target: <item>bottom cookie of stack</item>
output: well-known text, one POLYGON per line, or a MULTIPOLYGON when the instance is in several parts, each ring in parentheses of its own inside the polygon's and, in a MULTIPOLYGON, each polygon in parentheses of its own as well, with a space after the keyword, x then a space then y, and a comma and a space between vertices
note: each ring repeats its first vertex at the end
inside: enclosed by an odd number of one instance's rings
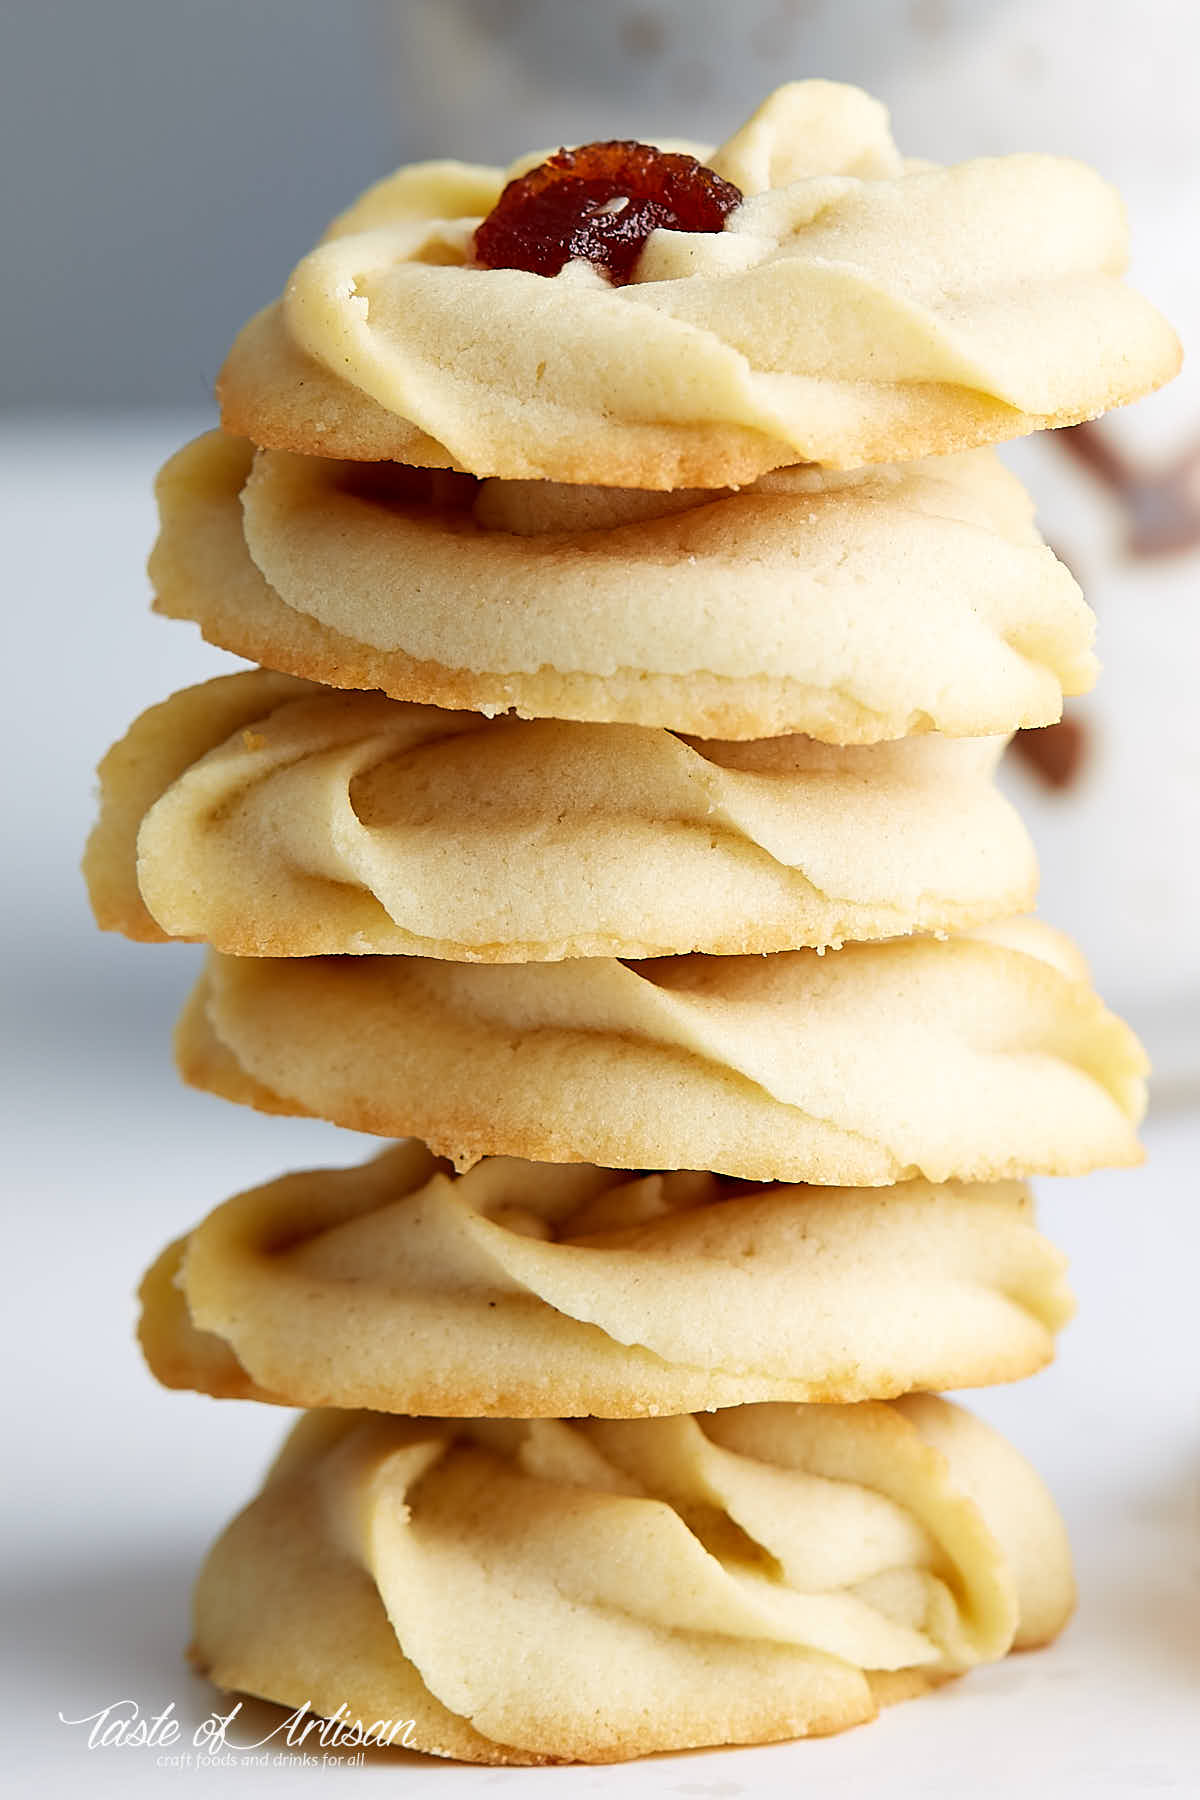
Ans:
POLYGON ((976 1665, 1054 1638, 1071 1611, 1074 1589, 1064 1527, 1039 1477, 1006 1442, 958 1406, 919 1393, 889 1403, 747 1405, 709 1413, 632 1421, 414 1419, 334 1409, 301 1416, 258 1494, 213 1547, 197 1585, 193 1661, 220 1686, 353 1723, 374 1738, 472 1762, 612 1761, 659 1751, 827 1734, 872 1718, 881 1704, 917 1694, 976 1665))

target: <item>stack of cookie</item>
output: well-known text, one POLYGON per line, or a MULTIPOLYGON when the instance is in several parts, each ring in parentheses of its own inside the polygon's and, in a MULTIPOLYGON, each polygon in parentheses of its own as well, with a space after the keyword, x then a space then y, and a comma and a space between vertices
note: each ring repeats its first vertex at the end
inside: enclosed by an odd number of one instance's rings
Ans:
POLYGON ((1027 835, 992 779, 1007 733, 1047 723, 1093 679, 1092 617, 988 444, 1130 400, 1174 373, 1177 343, 1122 280, 1125 226, 1112 191, 1079 164, 1026 155, 937 169, 900 160, 880 106, 856 90, 813 81, 783 88, 717 153, 606 143, 499 170, 438 163, 402 170, 357 201, 236 343, 220 384, 225 428, 180 451, 161 475, 156 606, 262 666, 174 695, 109 752, 87 870, 99 923, 141 939, 201 939, 213 948, 176 1040, 185 1078, 234 1100, 402 1140, 359 1169, 298 1173, 229 1201, 161 1256, 144 1283, 143 1348, 164 1383, 305 1408, 260 1494, 215 1546, 199 1583, 193 1655, 220 1682, 445 1755, 495 1763, 582 1759, 827 1732, 1062 1626, 1073 1591, 1062 1526, 1036 1475, 986 1427, 928 1391, 1016 1379, 1045 1364, 1072 1306, 1060 1255, 1036 1231, 1024 1176, 1135 1162, 1145 1060, 1062 936, 1029 917, 1037 875, 1027 835))

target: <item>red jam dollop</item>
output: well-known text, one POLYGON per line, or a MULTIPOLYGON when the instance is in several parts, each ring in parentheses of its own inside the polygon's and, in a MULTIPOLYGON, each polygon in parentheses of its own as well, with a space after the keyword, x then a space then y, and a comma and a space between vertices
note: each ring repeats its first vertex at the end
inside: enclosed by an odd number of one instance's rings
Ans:
POLYGON ((727 216, 744 198, 739 189, 690 156, 631 141, 614 140, 561 150, 537 167, 506 185, 495 207, 475 231, 475 259, 487 268, 514 268, 553 277, 571 260, 584 260, 605 272, 614 285, 628 284, 648 235, 659 227, 711 234, 722 230, 727 216))

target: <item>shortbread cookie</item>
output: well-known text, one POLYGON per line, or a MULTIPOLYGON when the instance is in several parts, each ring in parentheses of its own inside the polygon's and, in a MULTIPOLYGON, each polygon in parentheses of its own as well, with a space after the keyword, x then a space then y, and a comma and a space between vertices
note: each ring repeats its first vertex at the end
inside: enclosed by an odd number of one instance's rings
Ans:
POLYGON ((638 963, 593 959, 519 965, 466 965, 413 957, 281 959, 230 958, 214 955, 176 1034, 184 1078, 247 1104, 302 1114, 390 1137, 416 1136, 462 1168, 489 1154, 640 1169, 703 1168, 753 1180, 878 1187, 911 1178, 997 1180, 1034 1172, 1071 1174, 1141 1160, 1134 1127, 1144 1107, 1145 1056, 1130 1030, 1101 1005, 1070 942, 1036 921, 1022 919, 945 941, 917 938, 763 957, 676 957, 638 963))
POLYGON ((1006 1441, 961 1409, 929 1395, 887 1404, 743 1407, 704 1416, 622 1422, 400 1420, 337 1412, 309 1413, 295 1426, 259 1495, 214 1545, 196 1588, 193 1660, 219 1685, 360 1725, 376 1739, 475 1762, 615 1761, 658 1751, 826 1734, 872 1718, 880 1702, 910 1696, 974 1666, 1053 1638, 1068 1618, 1075 1597, 1069 1551, 1059 1513, 1035 1472, 1006 1441))
POLYGON ((457 467, 481 475, 654 488, 735 484, 797 459, 837 467, 897 461, 1004 439, 1093 416, 1158 386, 1178 369, 1179 343, 1159 314, 1121 282, 1128 256, 1125 218, 1117 193, 1081 163, 1041 154, 983 158, 950 168, 904 166, 891 141, 884 108, 857 89, 810 81, 783 87, 708 162, 746 196, 717 231, 655 230, 624 287, 579 260, 552 276, 477 264, 473 233, 503 191, 505 172, 447 162, 407 167, 364 193, 293 272, 281 301, 249 324, 235 345, 218 384, 225 425, 265 445, 347 458, 457 467))
POLYGON ((706 737, 742 739, 800 732, 833 743, 871 743, 927 730, 977 737, 1057 720, 1064 698, 1094 681, 1093 618, 1071 576, 1037 535, 1030 498, 990 451, 849 475, 791 469, 769 476, 753 492, 662 496, 531 483, 494 483, 264 452, 215 432, 178 452, 158 478, 162 531, 150 563, 160 612, 197 621, 211 641, 268 666, 340 687, 376 687, 397 698, 476 711, 661 726, 706 737))
POLYGON ((337 692, 255 670, 185 690, 145 714, 101 764, 102 809, 84 863, 99 924, 147 940, 184 936, 237 955, 408 953, 485 963, 688 952, 756 952, 961 927, 1032 905, 1037 861, 1024 827, 991 778, 1003 741, 927 737, 841 750, 798 737, 739 743, 695 741, 636 726, 493 719, 396 702, 375 694, 337 692))
POLYGON ((143 1282, 140 1339, 153 1372, 165 1385, 298 1406, 362 1407, 398 1414, 637 1417, 772 1400, 843 1402, 1019 1379, 1046 1363, 1073 1307, 1062 1255, 1035 1231, 1029 1194, 1018 1182, 976 1186, 911 1182, 888 1190, 769 1186, 749 1190, 709 1173, 642 1174, 491 1158, 459 1177, 420 1145, 392 1147, 362 1168, 305 1171, 235 1197, 161 1255, 143 1282))

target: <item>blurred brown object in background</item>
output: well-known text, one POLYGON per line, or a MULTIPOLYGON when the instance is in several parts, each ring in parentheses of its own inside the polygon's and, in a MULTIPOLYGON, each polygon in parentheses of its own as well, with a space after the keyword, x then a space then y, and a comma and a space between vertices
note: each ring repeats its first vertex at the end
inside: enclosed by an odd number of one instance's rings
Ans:
MULTIPOLYGON (((1156 463, 1133 457, 1119 446, 1115 433, 1104 421, 1091 421, 1053 433, 1050 441, 1064 450, 1106 489, 1122 512, 1127 553, 1136 558, 1153 558, 1200 549, 1200 441, 1169 462, 1156 463)), ((1011 749, 1048 789, 1063 791, 1075 785, 1087 764, 1095 738, 1088 723, 1071 714, 1053 726, 1017 732, 1011 749)))
POLYGON ((1064 790, 1074 785, 1089 761, 1093 744, 1093 735, 1086 720, 1072 714, 1047 727, 1019 730, 1012 742, 1012 751, 1049 789, 1064 790))
POLYGON ((1154 557, 1200 547, 1200 443, 1195 444, 1172 462, 1157 465, 1136 460, 1120 449, 1113 431, 1102 422, 1091 421, 1057 432, 1053 438, 1101 483, 1117 501, 1125 517, 1128 552, 1137 557, 1154 557))
MULTIPOLYGON (((1017 731, 1010 744, 1010 754, 1019 759, 1046 790, 1063 792, 1076 785, 1089 763, 1095 742, 1095 727, 1072 711, 1055 723, 1041 728, 1024 728, 1017 731)), ((1058 544, 1050 544, 1056 556, 1078 579, 1076 568, 1058 544)), ((1055 442, 1084 427, 1076 427, 1048 434, 1055 442)))

